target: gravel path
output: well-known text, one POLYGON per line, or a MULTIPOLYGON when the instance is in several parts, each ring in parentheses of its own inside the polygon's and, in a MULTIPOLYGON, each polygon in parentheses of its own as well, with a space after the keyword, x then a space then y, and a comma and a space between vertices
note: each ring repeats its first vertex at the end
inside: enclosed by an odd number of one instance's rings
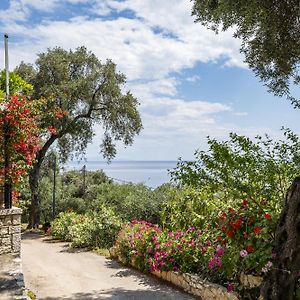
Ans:
POLYGON ((194 298, 178 290, 151 277, 134 270, 123 267, 115 261, 107 259, 105 257, 89 252, 75 251, 69 248, 67 243, 59 242, 46 237, 31 233, 26 233, 22 235, 22 260, 25 282, 25 286, 36 294, 38 300, 45 300, 110 299, 117 300, 121 299, 144 300, 162 300, 181 299, 186 300, 194 298))

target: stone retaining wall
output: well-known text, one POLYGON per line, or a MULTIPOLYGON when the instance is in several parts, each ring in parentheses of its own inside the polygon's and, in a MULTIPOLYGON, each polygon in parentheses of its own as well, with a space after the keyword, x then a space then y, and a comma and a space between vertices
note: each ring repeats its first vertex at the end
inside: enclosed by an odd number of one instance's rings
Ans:
POLYGON ((19 208, 14 208, 10 209, 0 209, 0 255, 9 253, 13 254, 20 255, 21 239, 21 218, 22 210, 19 208))
POLYGON ((239 299, 236 293, 231 292, 230 294, 227 289, 219 285, 211 283, 205 280, 204 280, 197 276, 192 274, 184 273, 170 271, 168 272, 155 272, 154 275, 179 287, 183 289, 187 292, 191 294, 199 297, 206 300, 237 300, 239 299))
MULTIPOLYGON (((226 288, 222 286, 212 283, 202 279, 198 276, 192 274, 170 271, 168 272, 157 272, 151 273, 159 278, 160 278, 173 284, 191 294, 199 297, 204 300, 238 300, 239 298, 237 294, 233 292, 228 292, 226 288)), ((122 257, 117 256, 115 247, 110 248, 110 254, 112 258, 115 258, 122 262, 122 257)), ((134 260, 131 262, 131 266, 135 267, 134 260)))

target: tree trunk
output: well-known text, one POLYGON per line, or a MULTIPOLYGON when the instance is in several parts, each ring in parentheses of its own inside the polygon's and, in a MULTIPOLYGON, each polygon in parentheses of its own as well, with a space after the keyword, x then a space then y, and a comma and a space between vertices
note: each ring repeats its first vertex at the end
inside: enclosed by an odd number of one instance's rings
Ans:
POLYGON ((31 193, 31 204, 29 212, 29 222, 27 228, 30 229, 34 228, 38 228, 40 220, 39 197, 38 195, 39 191, 39 184, 40 170, 46 154, 49 148, 58 137, 57 135, 51 135, 51 136, 46 142, 42 148, 38 152, 36 156, 36 161, 33 166, 33 169, 30 171, 29 176, 29 181, 31 193))
POLYGON ((40 167, 34 166, 33 170, 30 172, 29 177, 29 181, 31 193, 31 204, 29 212, 29 222, 27 228, 30 229, 34 228, 38 228, 40 220, 39 199, 38 195, 39 181, 39 175, 40 167))
POLYGON ((264 279, 261 289, 261 295, 264 300, 289 300, 296 299, 295 292, 295 286, 299 271, 300 271, 300 177, 296 177, 289 189, 286 196, 285 205, 278 222, 275 235, 275 249, 274 249, 276 256, 273 260, 273 268, 264 279))

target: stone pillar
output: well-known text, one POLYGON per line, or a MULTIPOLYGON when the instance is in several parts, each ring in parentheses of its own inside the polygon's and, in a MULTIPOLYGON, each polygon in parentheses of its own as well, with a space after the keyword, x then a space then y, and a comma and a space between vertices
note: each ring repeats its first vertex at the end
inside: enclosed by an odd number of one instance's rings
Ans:
POLYGON ((21 219, 22 209, 13 207, 12 209, 0 209, 0 255, 9 253, 13 254, 20 255, 21 241, 21 219))

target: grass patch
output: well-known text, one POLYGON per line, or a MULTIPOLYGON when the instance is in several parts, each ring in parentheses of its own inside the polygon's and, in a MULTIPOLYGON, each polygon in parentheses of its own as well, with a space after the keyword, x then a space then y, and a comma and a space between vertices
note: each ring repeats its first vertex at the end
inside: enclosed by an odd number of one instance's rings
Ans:
POLYGON ((92 251, 96 253, 99 255, 107 257, 110 257, 110 253, 108 249, 102 248, 97 248, 92 251))
POLYGON ((27 291, 27 296, 32 300, 36 300, 37 299, 35 293, 30 290, 27 291))

